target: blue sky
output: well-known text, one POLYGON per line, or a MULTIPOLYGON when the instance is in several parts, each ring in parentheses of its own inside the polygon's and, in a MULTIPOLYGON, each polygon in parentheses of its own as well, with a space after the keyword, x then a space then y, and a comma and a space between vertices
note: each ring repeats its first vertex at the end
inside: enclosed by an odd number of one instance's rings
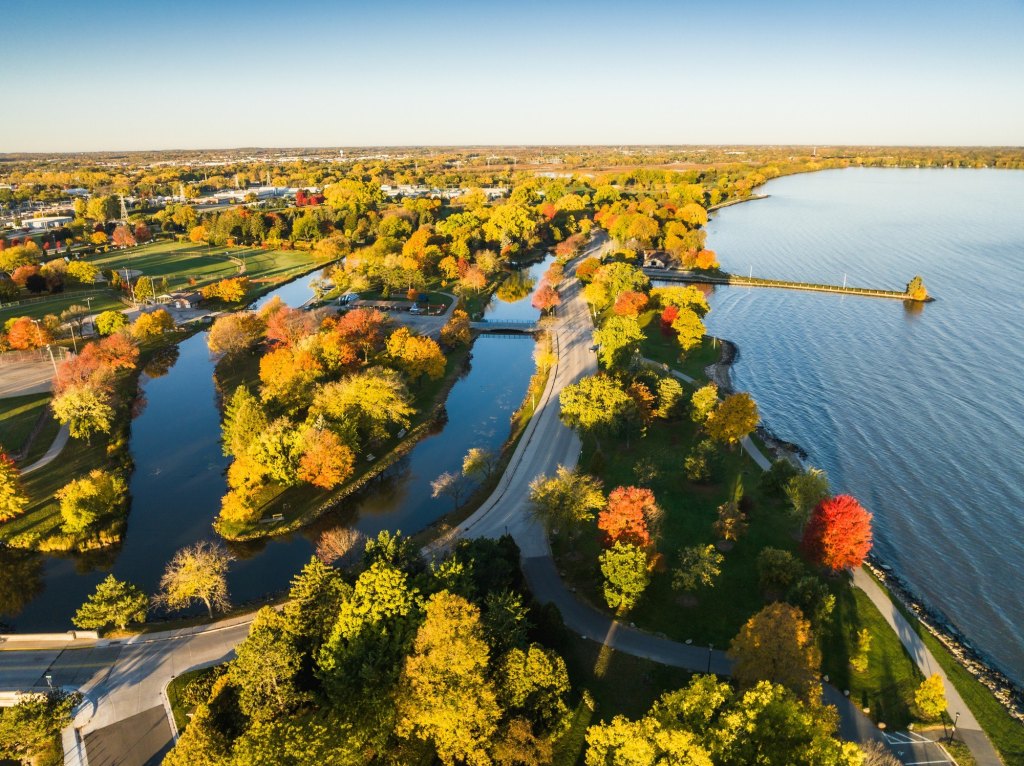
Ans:
POLYGON ((403 2, 182 0, 178 2, 1 0, 0 13, 5 31, 0 64, 0 152, 159 148, 443 144, 508 144, 735 143, 1021 145, 1024 140, 1024 4, 1021 0, 906 2, 651 2, 403 2))

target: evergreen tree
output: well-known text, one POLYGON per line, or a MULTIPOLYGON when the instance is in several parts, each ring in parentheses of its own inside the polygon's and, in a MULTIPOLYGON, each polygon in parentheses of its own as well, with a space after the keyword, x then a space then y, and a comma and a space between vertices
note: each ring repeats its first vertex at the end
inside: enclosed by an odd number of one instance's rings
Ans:
POLYGON ((145 619, 148 607, 148 597, 138 587, 130 583, 118 580, 111 574, 97 585, 96 590, 80 608, 71 620, 77 628, 103 630, 111 624, 123 630, 129 623, 142 623, 145 619))
POLYGON ((246 386, 237 386, 226 408, 222 431, 222 447, 224 455, 237 457, 244 453, 254 438, 265 430, 268 424, 266 416, 259 401, 246 386))

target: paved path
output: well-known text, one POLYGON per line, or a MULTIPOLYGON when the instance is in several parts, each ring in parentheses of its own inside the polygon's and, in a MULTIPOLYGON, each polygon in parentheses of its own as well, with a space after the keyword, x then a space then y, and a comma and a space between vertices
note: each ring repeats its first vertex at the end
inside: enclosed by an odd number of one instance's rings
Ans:
POLYGON ((52 386, 52 379, 54 375, 54 364, 47 358, 45 361, 33 361, 6 363, 0 367, 0 399, 50 392, 52 386))
POLYGON ((64 424, 60 428, 53 442, 45 454, 37 461, 23 469, 20 474, 24 475, 33 472, 47 465, 59 456, 69 440, 70 436, 68 424, 64 424))

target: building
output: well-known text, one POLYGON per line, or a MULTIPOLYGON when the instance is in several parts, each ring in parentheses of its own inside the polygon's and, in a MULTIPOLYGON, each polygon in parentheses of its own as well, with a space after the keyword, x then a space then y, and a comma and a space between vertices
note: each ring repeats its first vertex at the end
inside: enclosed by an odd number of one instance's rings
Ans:
POLYGON ((169 294, 164 294, 157 297, 156 302, 171 306, 178 309, 196 309, 202 299, 201 293, 197 292, 176 291, 169 294))
POLYGON ((73 216, 45 216, 43 217, 23 219, 22 223, 24 227, 33 230, 47 230, 61 227, 73 221, 73 216))

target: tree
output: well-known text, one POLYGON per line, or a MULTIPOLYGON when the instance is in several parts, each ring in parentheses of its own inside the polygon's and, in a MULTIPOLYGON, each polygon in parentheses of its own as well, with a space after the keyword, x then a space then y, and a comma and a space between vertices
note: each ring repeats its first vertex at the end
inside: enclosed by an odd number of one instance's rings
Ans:
POLYGON ((179 550, 168 564, 160 581, 160 591, 155 599, 157 603, 170 609, 183 609, 195 603, 204 603, 211 618, 214 610, 225 611, 230 607, 226 575, 232 557, 223 547, 207 541, 200 541, 192 545, 179 550))
POLYGON ((871 740, 865 743, 859 743, 865 757, 862 766, 902 766, 902 763, 885 744, 876 740, 871 740))
POLYGON ((463 474, 470 477, 479 476, 486 480, 491 478, 500 465, 500 454, 484 448, 474 447, 469 450, 463 459, 462 470, 463 474))
POLYGON ((530 500, 532 512, 545 526, 549 532, 557 529, 574 530, 594 518, 594 514, 606 504, 600 480, 564 466, 558 466, 554 477, 539 476, 530 483, 530 500))
POLYGON ((625 291, 618 296, 613 306, 613 310, 616 315, 633 317, 635 318, 646 309, 649 301, 648 297, 645 293, 633 291, 625 291))
POLYGON ((626 542, 618 542, 600 554, 601 571, 604 578, 603 593, 608 606, 621 612, 627 611, 635 605, 650 581, 647 553, 642 549, 626 542))
POLYGON ((459 506, 460 500, 470 487, 470 483, 466 476, 460 472, 444 472, 431 482, 432 498, 438 498, 444 496, 452 497, 456 510, 459 506))
POLYGON ((166 331, 174 329, 174 321, 170 314, 163 308, 147 313, 141 313, 136 319, 131 328, 132 335, 140 340, 144 340, 161 334, 166 331))
POLYGON ((98 584, 95 591, 78 610, 72 620, 75 626, 82 629, 104 630, 112 624, 123 631, 130 623, 141 623, 145 621, 148 605, 148 599, 145 593, 133 584, 118 580, 111 574, 98 584))
POLYGON ((343 444, 337 435, 329 430, 312 427, 302 432, 300 443, 302 451, 298 467, 297 478, 325 490, 331 490, 345 482, 354 473, 355 454, 347 445, 343 444))
POLYGON ((751 433, 756 427, 760 419, 756 404, 748 393, 744 392, 727 396, 708 417, 706 425, 709 436, 714 440, 731 445, 736 444, 751 433))
POLYGON ((261 397, 264 402, 277 401, 291 413, 308 406, 310 397, 317 391, 315 384, 324 375, 324 367, 310 349, 303 347, 279 347, 266 354, 260 359, 259 376, 262 384, 261 397))
POLYGON ((27 506, 29 501, 23 490, 20 477, 20 473, 12 459, 5 453, 0 450, 0 523, 11 520, 22 514, 27 506))
POLYGON ((711 440, 705 439, 696 444, 684 459, 683 463, 684 475, 692 482, 705 482, 711 480, 713 465, 713 459, 716 454, 716 446, 711 440))
POLYGON ((338 526, 326 530, 318 537, 316 547, 316 555, 319 560, 330 565, 351 557, 357 552, 361 552, 362 547, 365 542, 361 533, 349 527, 338 526))
POLYGON ((406 660, 400 683, 397 732, 402 737, 416 736, 432 743, 442 763, 448 766, 459 763, 475 766, 489 766, 490 760, 487 751, 501 715, 494 686, 488 677, 489 649, 484 640, 478 608, 457 595, 442 591, 429 598, 425 608, 425 618, 416 635, 412 652, 406 660))
POLYGON ((238 312, 220 316, 214 322, 208 334, 207 342, 211 351, 230 357, 236 356, 253 347, 261 338, 266 328, 263 322, 257 315, 244 312, 238 312))
POLYGON ((672 587, 677 590, 695 591, 701 587, 711 587, 720 574, 724 556, 712 545, 686 547, 681 550, 679 558, 679 567, 672 571, 672 587))
POLYGON ((236 657, 231 663, 228 675, 238 690, 238 701, 241 711, 252 720, 267 720, 289 714, 306 696, 298 689, 297 679, 302 663, 302 657, 295 645, 286 618, 270 607, 265 606, 258 611, 250 627, 248 636, 236 649, 236 657))
POLYGON ((727 653, 734 662, 733 677, 741 687, 754 687, 758 681, 766 680, 785 686, 810 702, 820 693, 819 677, 821 657, 811 631, 811 626, 798 608, 782 603, 774 603, 765 607, 747 621, 733 640, 727 653))
POLYGON ((137 279, 134 288, 134 295, 136 300, 143 301, 147 299, 151 299, 156 297, 156 289, 153 279, 147 276, 142 276, 137 279))
POLYGON ((386 315, 374 309, 354 309, 340 317, 335 328, 341 337, 351 341, 363 352, 364 360, 368 363, 370 355, 382 346, 384 339, 384 329, 388 319, 386 315))
POLYGON ((923 301, 928 299, 929 294, 920 276, 914 276, 906 286, 906 293, 912 300, 923 301))
POLYGON ((713 383, 709 383, 695 390, 691 398, 691 420, 700 425, 704 425, 715 408, 719 403, 717 386, 713 383))
POLYGON ((600 448, 599 436, 612 435, 620 430, 625 419, 633 410, 635 406, 632 399, 622 388, 617 381, 609 376, 599 375, 584 378, 577 383, 565 386, 559 396, 561 419, 565 424, 593 437, 600 448))
POLYGON ((99 275, 99 268, 92 263, 86 261, 76 260, 70 262, 67 267, 67 275, 86 286, 92 286, 99 275))
POLYGON ((719 267, 719 262, 715 251, 706 249, 702 249, 697 254, 694 261, 695 267, 700 270, 711 270, 719 267))
POLYGON ((515 711, 533 722, 544 733, 557 732, 570 713, 565 700, 571 688, 565 661, 556 653, 537 644, 532 644, 526 648, 513 648, 502 659, 498 673, 499 682, 499 700, 506 711, 515 711))
POLYGON ((126 226, 122 224, 116 227, 113 233, 112 238, 113 244, 121 248, 134 246, 138 243, 133 232, 126 226))
POLYGON ((108 515, 125 501, 127 486, 123 478, 116 474, 98 469, 93 469, 87 476, 80 479, 73 480, 55 493, 60 505, 60 510, 63 521, 62 527, 65 532, 75 534, 87 531, 101 518, 108 515))
POLYGON ((101 231, 95 231, 90 235, 89 239, 92 244, 97 245, 104 245, 108 242, 109 238, 105 232, 101 231))
POLYGON ((627 363, 633 351, 645 337, 644 333, 636 318, 629 316, 611 316, 604 323, 601 328, 594 333, 594 339, 598 343, 601 360, 605 367, 609 369, 615 369, 623 366, 627 363))
POLYGON ((790 503, 793 518, 798 524, 801 530, 805 527, 814 508, 830 496, 829 482, 826 473, 819 469, 813 467, 804 472, 792 477, 785 486, 785 494, 790 503))
POLYGON ((446 360, 438 344, 431 338, 414 335, 405 327, 400 327, 392 333, 387 342, 388 355, 404 370, 411 380, 416 381, 425 376, 432 380, 440 379, 445 374, 446 360))
POLYGON ((60 690, 53 690, 46 694, 34 693, 22 695, 16 705, 4 709, 0 717, 0 758, 16 760, 23 763, 61 763, 62 753, 59 744, 59 732, 71 725, 73 712, 82 699, 78 692, 69 694, 60 690))
POLYGON ((410 395, 398 372, 383 367, 372 367, 355 373, 340 381, 323 386, 316 394, 311 410, 313 417, 323 416, 326 422, 345 428, 353 428, 363 440, 382 440, 387 437, 389 427, 409 428, 411 416, 416 412, 410 395))
POLYGON ((834 571, 859 567, 872 547, 872 515, 851 495, 839 495, 830 499, 822 501, 815 507, 804 533, 802 547, 806 556, 812 561, 834 571))
MULTIPOLYGON (((342 578, 339 572, 318 556, 311 558, 299 573, 292 578, 287 601, 283 611, 290 632, 294 635, 296 644, 307 656, 314 656, 329 635, 342 603, 352 595, 352 588, 342 578)), ((338 527, 334 529, 352 533, 353 543, 362 537, 354 529, 338 527)))
POLYGON ((872 637, 870 630, 866 628, 862 628, 857 634, 857 646, 854 652, 850 658, 850 665, 856 672, 863 673, 868 670, 872 637))
POLYGON ((91 436, 97 433, 108 433, 112 427, 114 412, 107 395, 103 392, 88 386, 83 385, 68 388, 52 400, 51 407, 55 418, 61 423, 69 426, 70 435, 75 438, 91 440, 91 436))
POLYGON ((222 449, 224 455, 238 457, 245 453, 255 435, 265 430, 268 421, 259 402, 246 386, 237 386, 226 407, 222 429, 222 449))
POLYGON ((189 230, 189 237, 190 241, 197 244, 207 241, 209 236, 207 228, 201 224, 193 227, 189 230))
POLYGON ((43 327, 28 317, 20 317, 10 322, 7 328, 7 344, 11 349, 24 350, 39 348, 53 342, 52 335, 43 327))
POLYGON ((580 262, 576 267, 575 274, 578 280, 585 285, 590 283, 593 279, 597 271, 602 265, 600 260, 595 257, 589 257, 580 262))
POLYGON ((657 407, 654 414, 661 419, 670 420, 676 417, 684 398, 684 390, 682 385, 675 377, 665 376, 658 379, 656 386, 656 395, 657 407))
POLYGON ((687 307, 679 310, 670 327, 676 334, 677 341, 684 355, 689 351, 700 344, 705 333, 705 327, 699 316, 687 307))
POLYGON ((201 288, 200 292, 204 299, 217 299, 225 303, 238 303, 245 297, 249 287, 248 279, 244 277, 223 279, 201 288))
POLYGON ((117 198, 111 195, 101 196, 97 195, 92 197, 87 201, 86 208, 86 216, 91 219, 102 222, 116 218, 119 212, 119 204, 117 198))
POLYGON ((108 336, 118 332, 128 326, 128 320, 123 312, 115 310, 108 310, 97 315, 95 319, 95 325, 97 332, 101 335, 108 336))
POLYGON ((531 301, 531 305, 535 308, 545 313, 548 313, 561 304, 561 298, 557 290, 547 282, 543 282, 535 292, 531 301))
POLYGON ((609 546, 621 541, 640 547, 645 547, 651 544, 651 527, 656 526, 661 516, 661 512, 656 503, 654 495, 650 489, 635 487, 618 487, 609 494, 607 508, 598 515, 598 528, 605 533, 605 544, 609 546))
POLYGON ((443 327, 440 334, 441 341, 448 347, 453 347, 457 345, 468 345, 471 339, 471 332, 468 313, 460 309, 456 309, 453 313, 451 317, 443 327))
POLYGON ((748 526, 745 514, 740 509, 737 501, 729 501, 719 506, 717 511, 718 517, 712 526, 713 531, 724 541, 737 541, 747 530, 748 526))
POLYGON ((803 568, 799 561, 788 551, 767 547, 758 554, 756 562, 760 586, 762 590, 772 594, 784 593, 801 575, 803 568))
POLYGON ((924 720, 932 720, 940 718, 947 708, 943 679, 940 674, 936 673, 926 678, 915 691, 914 698, 916 708, 924 720))

